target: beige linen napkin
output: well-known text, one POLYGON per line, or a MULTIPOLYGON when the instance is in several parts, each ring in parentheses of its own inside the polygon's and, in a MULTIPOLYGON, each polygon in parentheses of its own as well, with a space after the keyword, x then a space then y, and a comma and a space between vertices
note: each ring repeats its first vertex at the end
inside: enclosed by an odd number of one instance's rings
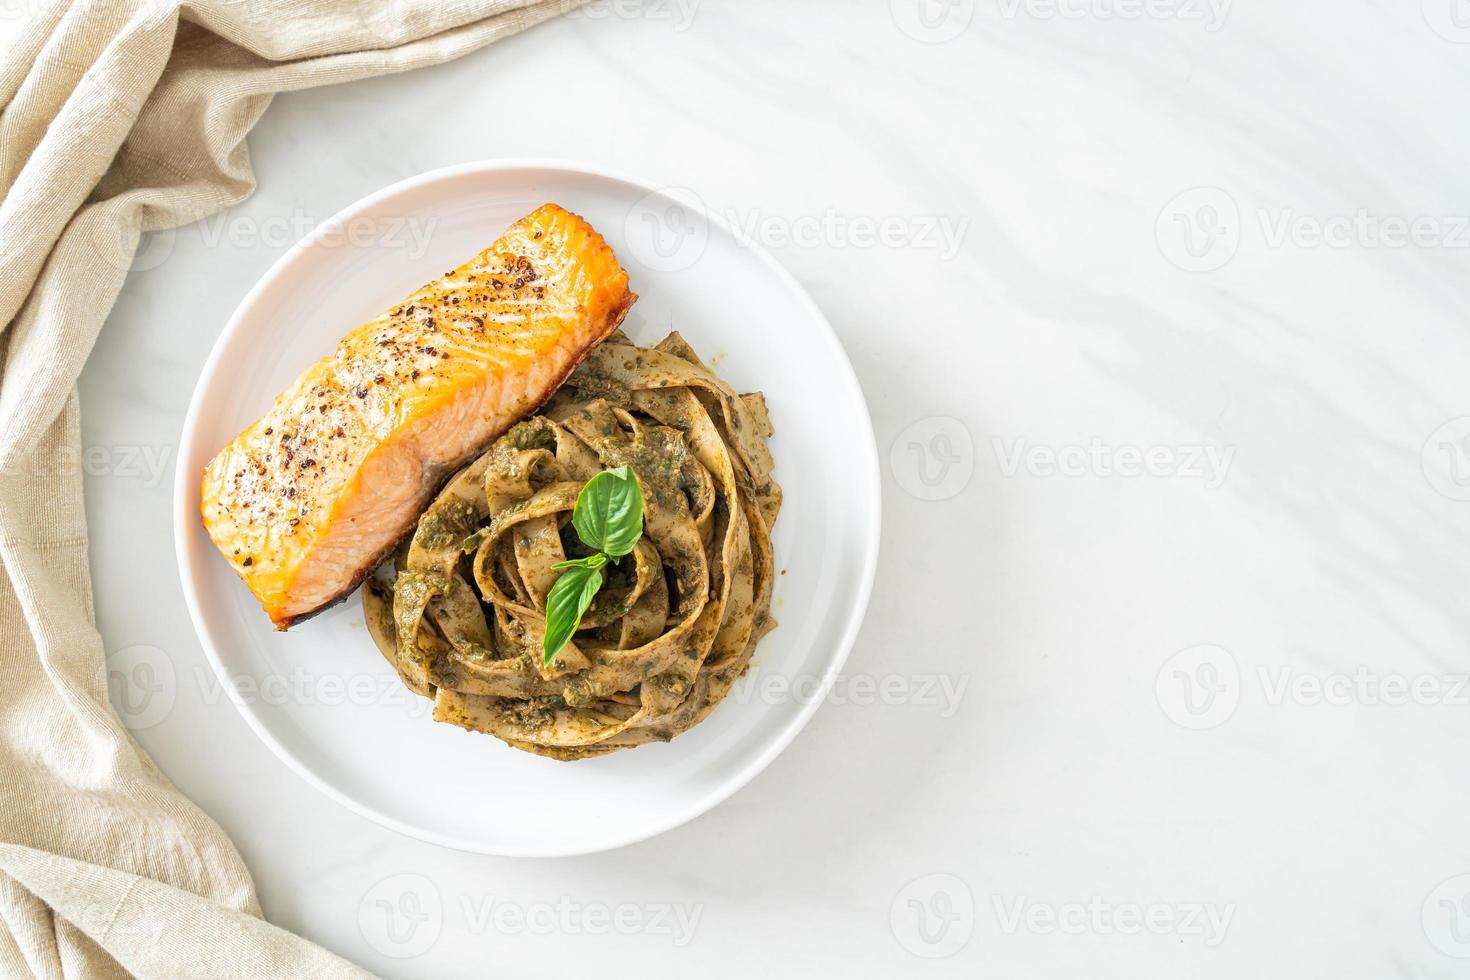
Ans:
POLYGON ((0 845, 0 977, 362 977, 354 966, 262 920, 249 873, 224 833, 171 785, 130 737, 108 703, 102 643, 94 626, 79 461, 77 377, 122 284, 140 234, 191 222, 244 199, 254 186, 245 137, 276 93, 445 62, 576 6, 575 0, 9 0, 0 15, 26 17, 0 71, 0 436, 0 845))

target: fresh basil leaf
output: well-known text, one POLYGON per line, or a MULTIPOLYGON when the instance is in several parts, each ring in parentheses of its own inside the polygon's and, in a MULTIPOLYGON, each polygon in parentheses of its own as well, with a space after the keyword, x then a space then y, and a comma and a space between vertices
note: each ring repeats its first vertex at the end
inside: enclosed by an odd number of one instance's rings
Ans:
POLYGON ((579 568, 598 569, 603 567, 609 562, 608 555, 598 552, 583 558, 571 559, 556 563, 551 567, 554 569, 579 568))
POLYGON ((636 479, 626 465, 596 474, 580 491, 573 512, 573 524, 580 538, 588 547, 605 553, 611 558, 619 558, 630 553, 643 533, 644 500, 636 479))
POLYGON ((543 641, 543 665, 548 665, 570 640, 603 583, 601 568, 578 566, 567 569, 555 582, 547 597, 546 628, 543 641))

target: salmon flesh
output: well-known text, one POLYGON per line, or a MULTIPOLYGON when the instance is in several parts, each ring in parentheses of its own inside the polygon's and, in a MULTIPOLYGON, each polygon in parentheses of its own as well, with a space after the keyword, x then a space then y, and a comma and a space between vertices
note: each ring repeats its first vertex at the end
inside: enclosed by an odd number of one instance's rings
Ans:
POLYGON ((550 397, 593 347, 617 328, 636 298, 611 248, 581 217, 549 203, 514 224, 488 249, 341 340, 334 353, 313 365, 277 399, 271 410, 232 441, 208 464, 203 475, 201 505, 204 525, 214 543, 282 630, 346 596, 396 547, 444 480, 550 397))

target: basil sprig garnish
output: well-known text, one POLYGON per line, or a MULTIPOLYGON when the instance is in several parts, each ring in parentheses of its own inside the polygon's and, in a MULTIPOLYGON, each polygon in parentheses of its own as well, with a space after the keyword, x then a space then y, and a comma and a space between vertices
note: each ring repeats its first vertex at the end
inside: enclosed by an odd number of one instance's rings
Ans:
POLYGON ((631 553, 643 532, 644 502, 638 483, 626 465, 597 474, 583 486, 574 507, 572 522, 579 538, 594 553, 586 557, 559 562, 552 567, 563 571, 548 594, 545 632, 543 642, 543 665, 549 665, 576 631, 604 581, 602 569, 609 563, 631 553))
POLYGON ((544 664, 549 664, 570 639, 603 583, 602 569, 576 565, 559 576, 548 595, 546 620, 547 624, 543 642, 544 664))
POLYGON ((619 558, 631 552, 642 534, 644 502, 638 484, 626 465, 596 474, 580 492, 574 508, 572 521, 579 537, 586 546, 614 558, 619 558))

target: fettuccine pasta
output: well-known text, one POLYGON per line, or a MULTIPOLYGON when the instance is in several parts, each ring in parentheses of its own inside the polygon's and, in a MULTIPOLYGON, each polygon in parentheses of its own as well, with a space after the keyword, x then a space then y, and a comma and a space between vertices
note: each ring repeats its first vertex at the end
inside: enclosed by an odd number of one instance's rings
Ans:
POLYGON ((578 759, 674 737, 705 718, 746 669, 757 641, 775 625, 769 612, 775 570, 770 533, 782 503, 766 442, 772 431, 762 395, 738 395, 712 372, 676 332, 651 349, 638 347, 617 332, 591 354, 541 412, 518 424, 450 482, 425 512, 409 542, 363 589, 366 617, 376 643, 410 689, 433 700, 435 719, 496 736, 518 749, 561 759, 578 759), (645 501, 644 533, 631 554, 606 568, 606 581, 570 643, 543 667, 546 600, 561 561, 586 554, 569 520, 579 492, 597 472, 625 465, 635 474, 645 501))

